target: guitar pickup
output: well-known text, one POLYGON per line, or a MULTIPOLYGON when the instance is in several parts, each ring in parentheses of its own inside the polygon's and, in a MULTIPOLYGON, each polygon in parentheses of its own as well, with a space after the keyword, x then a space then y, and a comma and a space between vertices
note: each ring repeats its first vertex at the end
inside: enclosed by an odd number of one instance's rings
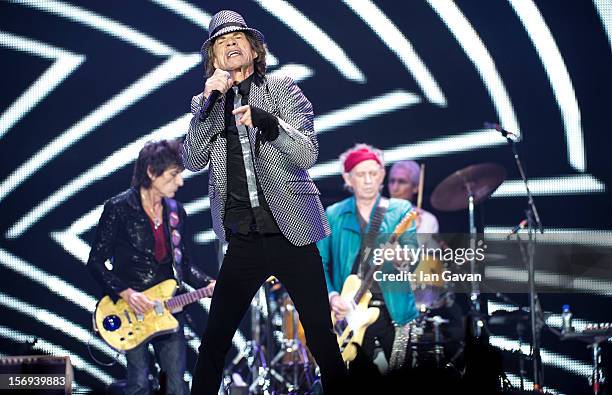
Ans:
POLYGON ((164 312, 164 307, 160 301, 155 301, 154 304, 154 311, 158 316, 162 316, 164 312))
POLYGON ((128 310, 124 310, 124 314, 126 318, 127 319, 129 324, 132 324, 132 321, 130 316, 128 310))

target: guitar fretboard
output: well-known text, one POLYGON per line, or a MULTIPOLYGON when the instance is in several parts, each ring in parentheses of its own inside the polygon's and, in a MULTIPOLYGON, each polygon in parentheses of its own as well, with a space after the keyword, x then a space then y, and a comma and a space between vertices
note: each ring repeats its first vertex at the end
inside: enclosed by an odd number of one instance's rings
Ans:
POLYGON ((174 310, 179 309, 188 304, 193 303, 205 297, 205 287, 196 290, 188 293, 183 294, 173 297, 165 302, 166 306, 169 310, 174 310))

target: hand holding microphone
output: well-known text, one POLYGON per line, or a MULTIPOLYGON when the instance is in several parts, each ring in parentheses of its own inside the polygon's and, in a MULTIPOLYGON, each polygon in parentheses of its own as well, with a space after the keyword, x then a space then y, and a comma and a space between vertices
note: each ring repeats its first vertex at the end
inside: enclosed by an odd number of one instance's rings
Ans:
POLYGON ((205 83, 204 96, 205 100, 200 113, 200 120, 205 119, 210 114, 215 103, 233 86, 233 81, 229 72, 221 69, 216 69, 212 76, 207 79, 205 83))
POLYGON ((208 99, 214 91, 218 91, 220 95, 224 94, 232 87, 233 81, 229 72, 221 69, 215 69, 215 72, 207 79, 205 83, 204 96, 208 99))

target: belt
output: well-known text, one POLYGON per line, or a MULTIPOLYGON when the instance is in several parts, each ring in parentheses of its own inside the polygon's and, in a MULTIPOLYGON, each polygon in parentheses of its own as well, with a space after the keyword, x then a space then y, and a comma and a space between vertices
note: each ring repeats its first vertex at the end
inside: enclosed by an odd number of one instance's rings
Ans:
POLYGON ((248 225, 248 230, 246 233, 233 230, 232 228, 226 227, 225 228, 225 233, 228 235, 236 234, 245 235, 259 234, 260 233, 258 227, 256 223, 252 223, 248 225))

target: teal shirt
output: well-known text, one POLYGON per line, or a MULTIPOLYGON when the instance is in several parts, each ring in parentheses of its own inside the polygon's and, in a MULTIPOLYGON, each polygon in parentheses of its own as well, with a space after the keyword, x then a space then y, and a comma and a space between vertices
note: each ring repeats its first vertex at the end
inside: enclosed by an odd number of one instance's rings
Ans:
MULTIPOLYGON (((328 292, 341 292, 345 280, 350 274, 361 245, 361 234, 357 214, 356 202, 354 196, 329 206, 326 210, 331 229, 331 234, 317 243, 323 263, 328 292)), ((393 322, 398 325, 403 325, 417 317, 418 314, 410 282, 406 281, 380 281, 379 283, 385 303, 393 322)), ((410 201, 391 198, 381 226, 376 247, 386 242, 390 234, 412 208, 410 201)), ((410 248, 417 248, 416 227, 414 223, 401 237, 399 241, 400 246, 406 245, 410 248)), ((398 273, 390 262, 385 262, 382 266, 383 273, 398 273)), ((366 232, 368 232, 374 210, 371 215, 366 232)))

